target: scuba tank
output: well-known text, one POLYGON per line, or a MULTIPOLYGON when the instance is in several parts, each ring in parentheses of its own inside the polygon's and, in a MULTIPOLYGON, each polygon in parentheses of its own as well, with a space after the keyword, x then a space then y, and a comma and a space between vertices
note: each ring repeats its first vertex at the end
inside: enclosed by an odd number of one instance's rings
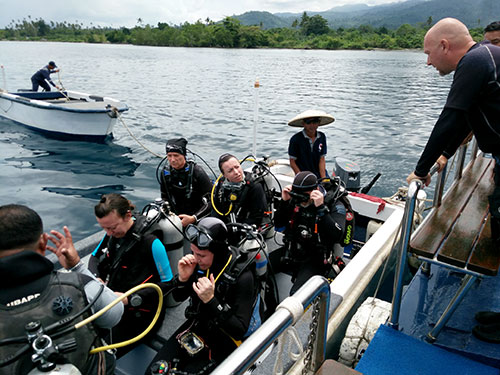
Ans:
MULTIPOLYGON (((178 216, 171 212, 168 204, 159 198, 154 202, 147 205, 143 209, 142 214, 153 221, 153 225, 149 228, 148 233, 151 233, 158 237, 165 247, 169 260, 173 275, 178 274, 178 263, 184 254, 184 241, 183 230, 181 220, 178 216)), ((177 305, 178 303, 174 301, 170 294, 169 294, 166 301, 166 306, 171 307, 177 305)))
POLYGON ((49 372, 45 372, 41 371, 36 368, 30 371, 27 375, 77 375, 81 375, 81 372, 74 365, 70 364, 60 364, 62 365, 57 365, 55 369, 49 372))

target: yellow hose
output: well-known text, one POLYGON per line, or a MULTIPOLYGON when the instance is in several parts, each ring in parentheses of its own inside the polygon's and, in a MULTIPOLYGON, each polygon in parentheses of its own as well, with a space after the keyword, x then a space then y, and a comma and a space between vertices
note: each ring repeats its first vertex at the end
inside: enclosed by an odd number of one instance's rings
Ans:
POLYGON ((161 311, 163 303, 163 293, 161 289, 158 285, 151 283, 146 283, 137 286, 129 290, 122 295, 118 297, 112 302, 93 315, 75 325, 75 329, 78 329, 87 324, 91 322, 99 317, 118 303, 119 303, 125 298, 139 290, 145 288, 151 288, 155 289, 158 293, 159 298, 158 307, 155 316, 150 324, 142 333, 135 337, 129 340, 105 346, 102 346, 91 350, 89 354, 93 354, 110 349, 113 349, 125 346, 133 343, 143 338, 153 327, 157 321, 161 311))

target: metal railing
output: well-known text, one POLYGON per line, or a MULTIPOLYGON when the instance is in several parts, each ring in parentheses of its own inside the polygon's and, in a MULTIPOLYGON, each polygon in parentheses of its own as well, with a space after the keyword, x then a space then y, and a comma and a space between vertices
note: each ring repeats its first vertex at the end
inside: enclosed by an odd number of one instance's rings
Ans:
MULTIPOLYGON (((280 335, 284 334, 287 328, 294 324, 297 319, 293 316, 292 312, 285 308, 280 308, 281 304, 272 316, 255 332, 211 373, 213 375, 235 375, 244 373, 266 350, 280 335)), ((328 311, 330 303, 330 290, 328 281, 323 276, 313 276, 310 280, 299 289, 291 298, 302 305, 302 316, 306 308, 312 304, 319 297, 319 318, 317 330, 313 344, 313 349, 311 369, 315 373, 325 360, 326 352, 326 343, 328 320, 328 311)))
MULTIPOLYGON (((405 211, 402 226, 402 237, 399 250, 394 283, 394 292, 392 302, 392 310, 389 322, 389 325, 396 329, 399 327, 399 318, 401 303, 404 273, 407 261, 407 255, 413 227, 413 220, 417 199, 418 193, 423 187, 423 182, 420 180, 415 180, 410 183, 406 200, 405 211)), ((444 189, 446 174, 446 166, 438 175, 438 179, 436 185, 434 194, 433 207, 438 207, 441 205, 444 189)), ((467 152, 467 144, 460 146, 458 157, 458 161, 455 173, 455 182, 461 178, 467 152)), ((474 138, 472 149, 471 158, 474 159, 477 153, 477 143, 474 138)), ((431 176, 436 173, 439 165, 435 164, 429 172, 431 176)))

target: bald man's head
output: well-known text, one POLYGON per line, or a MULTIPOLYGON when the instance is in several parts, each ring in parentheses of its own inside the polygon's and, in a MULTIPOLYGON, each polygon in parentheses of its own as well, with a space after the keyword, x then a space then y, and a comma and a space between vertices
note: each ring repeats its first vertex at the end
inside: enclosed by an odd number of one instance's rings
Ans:
POLYGON ((470 34, 466 26, 458 20, 453 18, 445 18, 436 23, 426 34, 424 40, 424 51, 428 56, 427 64, 435 67, 442 76, 450 73, 455 70, 458 63, 465 54, 475 43, 470 34))

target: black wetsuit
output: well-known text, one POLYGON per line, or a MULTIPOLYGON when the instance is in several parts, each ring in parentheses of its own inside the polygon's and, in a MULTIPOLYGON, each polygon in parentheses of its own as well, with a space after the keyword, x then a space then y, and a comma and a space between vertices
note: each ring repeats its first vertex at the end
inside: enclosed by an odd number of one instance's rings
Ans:
POLYGON ((215 296, 206 304, 201 301, 193 289, 192 285, 198 278, 206 276, 207 272, 196 268, 193 274, 186 283, 177 282, 177 286, 172 293, 175 300, 182 301, 190 298, 190 304, 186 310, 187 321, 173 334, 165 345, 158 353, 151 363, 153 363, 161 359, 171 362, 174 358, 179 359, 179 370, 195 373, 205 368, 207 373, 213 370, 214 366, 226 358, 237 347, 233 339, 241 342, 249 327, 255 295, 254 275, 250 269, 245 270, 231 286, 222 281, 223 277, 217 278, 228 262, 229 251, 226 256, 214 256, 214 262, 208 272, 214 275, 214 279, 217 279, 215 286, 215 296), (188 353, 178 342, 175 336, 189 329, 204 340, 206 347, 192 358, 188 353), (208 358, 212 358, 213 364, 208 358))
POLYGON ((245 172, 245 183, 238 191, 232 191, 223 187, 225 181, 222 177, 214 191, 214 197, 215 209, 212 207, 212 216, 216 217, 227 223, 231 221, 231 214, 234 214, 237 223, 244 223, 260 227, 267 208, 265 193, 263 187, 260 183, 256 183, 252 181, 249 173, 245 172), (230 194, 236 195, 236 200, 230 200, 230 194))
POLYGON ((469 133, 472 131, 477 140, 479 148, 484 152, 493 154, 496 160, 495 173, 495 191, 490 197, 490 211, 499 226, 500 214, 500 76, 500 47, 489 44, 474 44, 458 63, 446 103, 415 169, 415 174, 420 177, 426 176, 433 164, 441 154, 449 158, 457 149, 469 133))
MULTIPOLYGON (((26 334, 24 327, 31 319, 40 320, 44 328, 66 317, 74 315, 95 298, 102 284, 92 278, 83 264, 79 264, 68 273, 55 272, 53 264, 46 258, 33 251, 23 251, 0 259, 0 283, 2 287, 0 291, 0 339, 22 336, 26 334), (53 303, 61 295, 66 298, 71 297, 73 307, 69 313, 64 315, 57 315, 53 309, 53 303)), ((59 338, 54 342, 59 343, 72 337, 76 339, 78 344, 76 351, 66 355, 65 358, 78 367, 83 374, 96 374, 100 356, 106 360, 107 373, 112 375, 114 368, 114 356, 104 353, 97 355, 89 355, 88 352, 93 342, 100 347, 102 342, 96 341, 96 330, 91 324, 59 338)), ((26 374, 33 366, 29 357, 33 352, 29 351, 12 365, 0 368, 1 374, 26 374)), ((117 305, 95 321, 95 326, 102 328, 110 328, 120 321, 124 306, 117 305)), ((105 288, 91 309, 96 312, 114 300, 117 296, 108 288, 105 288)), ((16 351, 9 345, 1 345, 0 350, 0 359, 4 359, 7 355, 16 351)), ((90 314, 86 314, 75 320, 74 325, 90 314)))
MULTIPOLYGON (((165 295, 171 288, 171 283, 173 276, 169 261, 164 246, 156 236, 149 234, 142 236, 141 240, 135 243, 131 248, 127 245, 132 241, 134 229, 137 224, 135 222, 123 238, 117 239, 106 235, 92 254, 89 261, 89 268, 94 275, 107 282, 108 287, 117 292, 125 292, 134 287, 146 282, 157 284, 165 295), (130 249, 119 256, 121 248, 126 250, 130 249)), ((126 306, 122 320, 112 331, 112 341, 115 343, 130 339, 142 332, 151 322, 156 312, 158 304, 158 295, 155 290, 149 288, 140 290, 135 293, 142 298, 140 305, 134 306, 130 303, 126 306)), ((129 345, 118 349, 117 356, 120 357, 132 349, 134 345, 129 345)), ((150 334, 154 334, 162 325, 163 313, 150 334)), ((137 220, 143 220, 139 215, 137 220)))
POLYGON ((306 207, 296 204, 291 200, 286 201, 282 200, 278 206, 274 219, 276 228, 284 228, 285 240, 287 244, 290 264, 294 283, 291 289, 290 294, 298 290, 311 276, 316 275, 326 276, 331 266, 324 261, 333 255, 333 245, 341 241, 345 224, 345 211, 339 215, 335 204, 330 204, 328 208, 324 204, 317 208, 313 203, 306 207))
POLYGON ((165 167, 162 172, 161 177, 161 193, 162 199, 168 201, 173 212, 178 215, 180 214, 195 215, 198 220, 210 213, 209 195, 212 188, 212 183, 203 169, 195 163, 187 162, 185 166, 180 170, 165 167), (202 199, 205 198, 206 202, 202 199))

